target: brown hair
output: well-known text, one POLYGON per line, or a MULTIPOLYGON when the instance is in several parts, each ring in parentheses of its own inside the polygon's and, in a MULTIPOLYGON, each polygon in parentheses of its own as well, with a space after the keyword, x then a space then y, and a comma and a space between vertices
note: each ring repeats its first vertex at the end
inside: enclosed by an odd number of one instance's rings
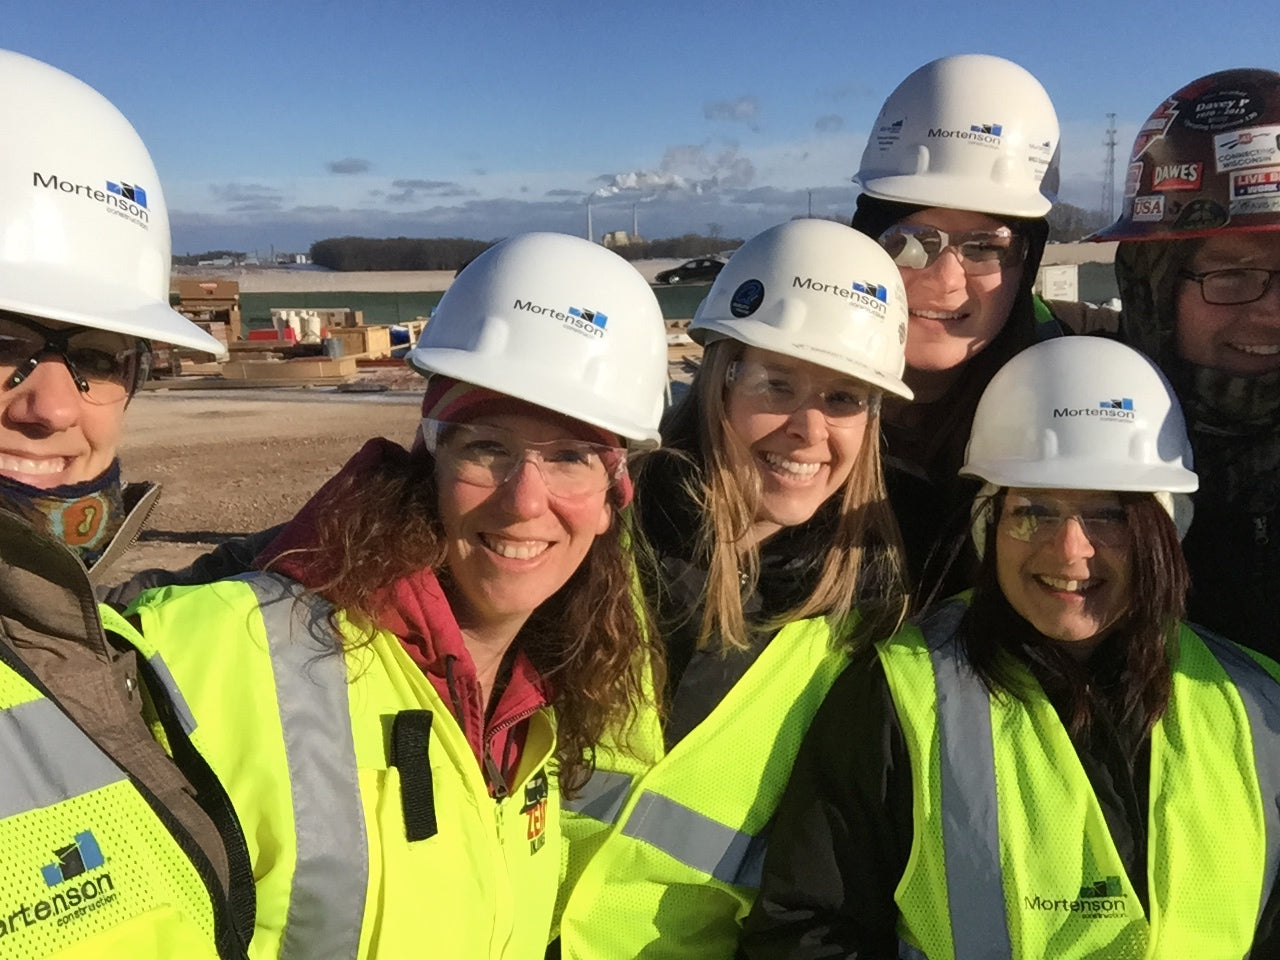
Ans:
MULTIPOLYGON (((605 533, 596 537, 581 564, 561 589, 541 604, 520 630, 515 640, 550 686, 557 719, 557 758, 562 789, 570 797, 585 783, 594 765, 594 747, 608 730, 627 730, 643 701, 644 653, 651 648, 648 611, 634 583, 622 522, 616 520, 605 533)), ((384 458, 375 472, 349 473, 331 482, 317 511, 316 540, 304 551, 323 579, 314 589, 368 633, 363 642, 373 639, 383 590, 400 578, 424 569, 435 570, 448 593, 445 539, 439 516, 434 460, 421 448, 398 460, 384 458)), ((653 669, 661 674, 662 656, 651 656, 653 669)))
POLYGON ((696 554, 710 560, 699 642, 704 647, 717 635, 722 648, 746 648, 749 628, 771 632, 792 621, 822 616, 839 623, 857 606, 861 618, 855 632, 841 639, 852 645, 889 635, 902 623, 907 604, 901 538, 887 498, 881 466, 879 412, 870 414, 856 463, 839 496, 838 512, 813 590, 802 602, 767 622, 748 627, 742 601, 753 592, 759 573, 759 546, 742 547, 761 504, 761 482, 748 450, 730 427, 725 403, 726 375, 729 365, 742 356, 744 344, 725 338, 708 345, 691 388, 662 428, 668 444, 698 457, 704 466, 687 492, 702 509, 703 519, 697 534, 696 554))
POLYGON ((1029 658, 1042 663, 1065 684, 1066 725, 1073 735, 1089 729, 1095 703, 1105 698, 1119 723, 1135 723, 1146 734, 1167 707, 1171 685, 1171 647, 1184 612, 1189 576, 1173 520, 1151 493, 1120 493, 1132 542, 1129 602, 1126 611, 1099 646, 1089 664, 1078 663, 1062 646, 1045 638, 1014 610, 998 585, 996 569, 996 527, 1006 492, 1003 488, 994 496, 986 527, 986 547, 971 603, 961 623, 960 640, 972 669, 994 695, 1006 693, 1024 700, 1031 694, 1019 680, 1013 660, 1029 658))

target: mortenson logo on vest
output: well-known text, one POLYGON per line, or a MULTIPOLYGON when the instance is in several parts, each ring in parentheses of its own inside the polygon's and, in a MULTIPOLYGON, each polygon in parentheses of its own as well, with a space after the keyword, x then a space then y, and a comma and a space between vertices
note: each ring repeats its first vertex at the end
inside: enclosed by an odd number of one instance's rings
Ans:
POLYGON ((79 196, 101 205, 107 212, 149 229, 149 212, 146 191, 142 186, 121 181, 103 181, 103 187, 96 187, 86 184, 79 184, 61 178, 55 174, 47 175, 34 171, 32 186, 55 190, 70 195, 79 196))
POLYGON ((1118 876, 1109 876, 1104 879, 1094 881, 1081 888, 1076 899, 1047 899, 1039 895, 1032 896, 1024 895, 1025 909, 1032 910, 1079 913, 1086 919, 1122 918, 1127 916, 1127 900, 1118 876))
POLYGON ((115 900, 117 896, 111 874, 107 871, 84 876, 104 866, 106 860, 91 830, 75 834, 72 844, 53 850, 54 861, 39 868, 45 885, 53 891, 47 899, 39 899, 32 903, 24 903, 0 915, 0 939, 17 934, 26 929, 51 920, 59 926, 75 921, 115 900))
POLYGON ((1129 398, 1115 398, 1101 401, 1097 407, 1053 408, 1053 419, 1095 418, 1113 421, 1134 421, 1136 417, 1133 400, 1129 398))

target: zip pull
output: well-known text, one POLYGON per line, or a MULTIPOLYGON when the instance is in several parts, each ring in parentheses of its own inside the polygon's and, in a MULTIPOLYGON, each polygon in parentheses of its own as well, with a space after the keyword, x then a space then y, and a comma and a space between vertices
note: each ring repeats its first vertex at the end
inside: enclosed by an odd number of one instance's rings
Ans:
POLYGON ((495 798, 501 800, 505 799, 509 794, 505 778, 491 754, 487 743, 484 748, 483 759, 484 768, 495 798))
POLYGON ((1266 515, 1258 515, 1253 517, 1254 541, 1256 545, 1264 545, 1269 543, 1268 518, 1266 515))

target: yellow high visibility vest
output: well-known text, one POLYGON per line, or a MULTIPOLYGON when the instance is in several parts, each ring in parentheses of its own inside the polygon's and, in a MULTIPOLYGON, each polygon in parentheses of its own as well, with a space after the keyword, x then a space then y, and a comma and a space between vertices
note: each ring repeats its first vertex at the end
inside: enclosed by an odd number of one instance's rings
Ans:
MULTIPOLYGON (((59 706, 41 693, 6 647, 0 657, 0 814, 0 848, 4 851, 0 901, 0 960, 58 957, 62 960, 160 960, 179 956, 207 960, 243 956, 243 950, 225 915, 216 919, 213 898, 199 869, 139 787, 59 706)), ((104 623, 115 632, 133 633, 112 611, 103 610, 104 623)), ((211 868, 200 858, 211 884, 219 890, 211 868)))
POLYGON ((787 782, 800 743, 825 694, 848 661, 846 651, 833 648, 831 630, 824 619, 800 621, 784 627, 707 718, 665 755, 656 713, 648 715, 631 734, 630 751, 604 748, 597 753, 597 769, 582 796, 565 804, 565 831, 568 838, 567 894, 560 918, 561 951, 565 960, 617 960, 621 958, 731 958, 734 954, 741 926, 758 892, 766 838, 764 834, 787 782))
POLYGON ((1170 704, 1151 732, 1148 880, 1149 910, 1144 912, 1106 825, 1102 809, 1065 729, 1051 703, 1025 669, 1022 678, 1036 693, 1028 702, 1009 696, 992 698, 952 641, 965 606, 956 600, 878 647, 911 756, 914 833, 910 862, 896 893, 905 956, 919 951, 933 960, 976 957, 1053 958, 1101 957, 1120 958, 1242 957, 1250 949, 1259 915, 1275 883, 1280 841, 1280 667, 1227 641, 1181 626, 1177 639, 1170 704))
POLYGON ((475 960, 541 960, 548 940, 559 870, 558 789, 548 770, 556 734, 549 709, 532 717, 514 788, 500 801, 490 797, 471 747, 445 704, 393 634, 379 631, 370 642, 338 650, 358 636, 341 612, 282 577, 256 573, 206 586, 155 590, 136 601, 145 652, 184 705, 190 738, 218 775, 232 800, 247 837, 258 893, 257 924, 249 953, 256 958, 401 958, 420 955, 475 960))

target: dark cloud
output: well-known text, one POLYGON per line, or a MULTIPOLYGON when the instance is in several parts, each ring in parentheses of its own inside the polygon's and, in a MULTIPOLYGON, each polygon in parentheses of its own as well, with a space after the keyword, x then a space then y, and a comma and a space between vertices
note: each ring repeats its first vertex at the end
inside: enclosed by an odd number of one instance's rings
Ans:
POLYGON ((372 163, 366 159, 350 157, 326 163, 326 168, 330 173, 340 175, 350 175, 366 173, 372 169, 372 163))
POLYGON ((820 117, 816 120, 814 125, 816 130, 822 133, 837 132, 843 129, 844 124, 844 120, 842 116, 834 114, 828 114, 820 117))
POLYGON ((257 184, 226 183, 228 184, 211 184, 210 189, 217 204, 229 213, 262 213, 277 212, 283 208, 284 198, 283 192, 273 187, 257 184))
POLYGON ((396 179, 390 184, 395 192, 387 194, 386 202, 401 205, 424 202, 432 198, 456 198, 478 196, 477 191, 465 188, 456 182, 419 179, 396 179))
POLYGON ((730 101, 718 101, 706 103, 703 108, 705 119, 712 120, 744 123, 753 130, 758 130, 757 120, 759 111, 758 101, 752 96, 742 96, 730 101))

